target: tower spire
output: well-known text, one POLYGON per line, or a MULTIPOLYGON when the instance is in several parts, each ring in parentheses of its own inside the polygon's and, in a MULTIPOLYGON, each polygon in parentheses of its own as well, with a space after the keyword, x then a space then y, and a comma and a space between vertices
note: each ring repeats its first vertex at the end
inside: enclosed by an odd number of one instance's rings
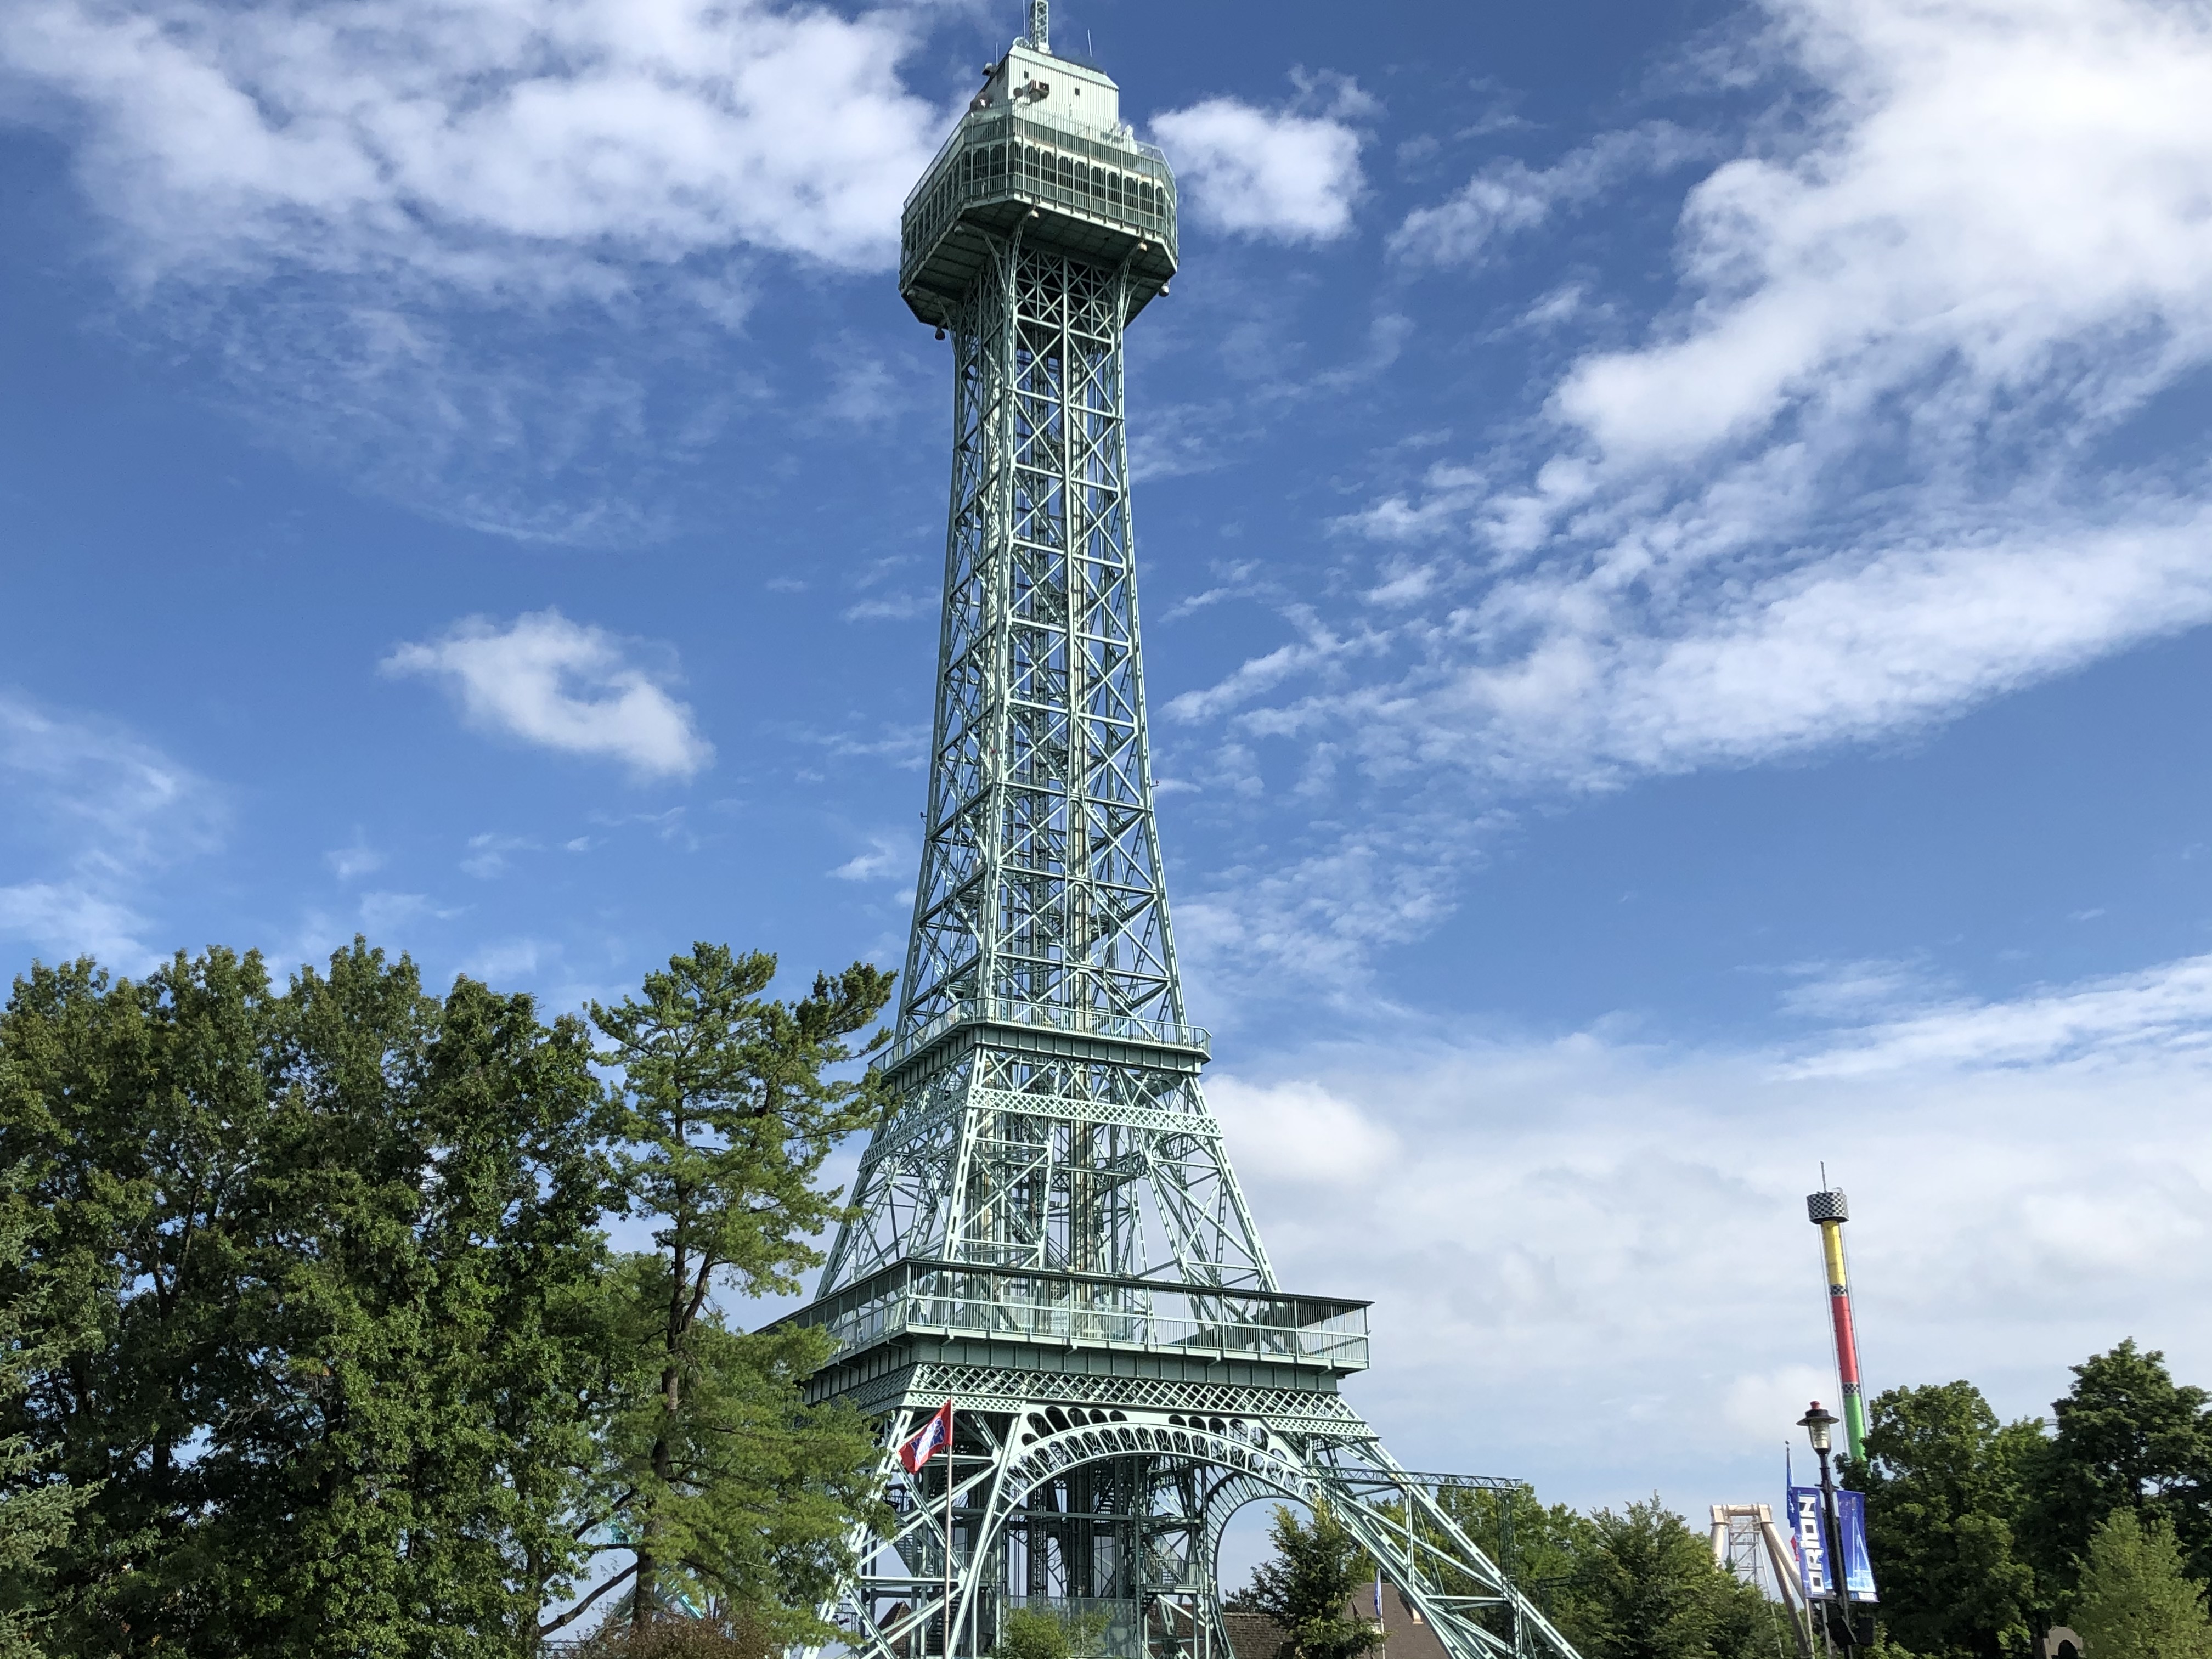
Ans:
POLYGON ((1030 0, 1030 42, 1037 52, 1049 55, 1051 51, 1049 40, 1049 0, 1030 0))
POLYGON ((887 1106, 856 1170, 851 1206, 801 1321, 835 1339, 811 1397, 842 1400, 879 1426, 893 1528, 850 1540, 858 1570, 830 1607, 855 1659, 964 1659, 994 1651, 1014 1607, 1101 1617, 1109 1659, 1230 1659, 1213 1563, 1228 1516, 1255 1497, 1328 1504, 1457 1659, 1577 1659, 1553 1627, 1466 1534, 1440 1489, 1519 1484, 1404 1471, 1338 1391, 1369 1360, 1365 1302, 1285 1291, 1279 1284, 1200 1085, 1212 1039, 1187 1018, 1170 923, 1147 738, 1126 426, 1124 331, 1177 270, 1176 184, 1165 157, 1120 122, 1118 86, 1082 61, 1048 57, 1047 0, 1030 0, 1031 37, 1011 48, 903 209, 900 289, 915 316, 952 340, 952 481, 923 848, 894 1041, 879 1064, 887 1106), (894 1449, 948 1401, 957 1407, 954 1444, 908 1472, 894 1449))

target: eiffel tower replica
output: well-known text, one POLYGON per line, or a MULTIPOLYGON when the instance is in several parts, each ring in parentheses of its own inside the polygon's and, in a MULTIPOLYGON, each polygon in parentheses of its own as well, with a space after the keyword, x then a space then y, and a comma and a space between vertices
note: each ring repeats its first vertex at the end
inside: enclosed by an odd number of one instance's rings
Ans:
POLYGON ((853 1540, 860 1569, 825 1613, 862 1659, 989 1655, 1012 1607, 1085 1616, 1115 1659, 1230 1659, 1213 1563, 1227 1517, 1258 1498, 1329 1504, 1455 1659, 1576 1659, 1572 1650, 1468 1533, 1449 1487, 1496 1487, 1498 1504, 1520 1483, 1406 1471, 1338 1392, 1368 1361, 1366 1303, 1287 1291, 1279 1283, 1200 1088, 1210 1036, 1185 1018, 1158 844, 1143 696, 1124 403, 1123 331, 1176 272, 1176 189, 1166 157, 1122 124, 1115 82, 1049 45, 1048 0, 1030 0, 1030 32, 1001 58, 903 209, 901 291, 916 316, 953 343, 954 456, 926 836, 893 1044, 880 1064, 893 1098, 866 1148, 815 1300, 797 1316, 838 1340, 812 1397, 845 1399, 880 1425, 895 1528, 853 1540), (908 1476, 894 1449, 947 1400, 956 1406, 953 1449, 908 1476))

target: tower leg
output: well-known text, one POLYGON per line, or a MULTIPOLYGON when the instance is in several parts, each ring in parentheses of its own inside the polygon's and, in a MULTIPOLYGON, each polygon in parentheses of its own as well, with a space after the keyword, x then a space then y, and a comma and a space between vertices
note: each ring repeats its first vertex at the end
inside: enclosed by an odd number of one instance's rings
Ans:
MULTIPOLYGON (((961 1404, 965 1437, 950 1474, 957 1517, 952 1598, 955 1655, 968 1659, 991 1652, 1013 1607, 1036 1607, 1100 1625, 1105 1652, 1117 1659, 1230 1659, 1216 1571, 1220 1536, 1231 1514, 1255 1500, 1328 1506, 1455 1659, 1576 1659, 1573 1648, 1437 1498, 1455 1479, 1407 1472, 1340 1400, 1315 1400, 1334 1421, 1273 1415, 1259 1389, 1237 1411, 1236 1390, 1217 1389, 1206 1412, 1154 1405, 1075 1406, 1044 1395, 961 1404)), ((918 1659, 940 1652, 945 1562, 933 1523, 945 1498, 939 1480, 908 1475, 887 1455, 884 1474, 900 1522, 887 1538, 854 1540, 862 1565, 826 1613, 847 1634, 846 1645, 867 1659, 918 1659)), ((887 1415, 886 1447, 935 1405, 924 1395, 887 1415)))

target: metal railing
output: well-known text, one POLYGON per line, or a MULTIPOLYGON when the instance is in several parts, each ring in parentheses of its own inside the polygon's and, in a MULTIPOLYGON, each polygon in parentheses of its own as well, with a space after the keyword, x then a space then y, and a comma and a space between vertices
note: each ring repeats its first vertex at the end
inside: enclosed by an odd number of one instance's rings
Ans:
POLYGON ((1173 173, 1159 149, 1136 140, 1077 128, 1036 111, 1010 108, 973 112, 963 118, 906 201, 902 216, 902 283, 908 279, 951 220, 967 206, 1014 198, 1040 203, 1106 226, 1158 240, 1173 256, 1176 242, 1176 205, 1173 173))
POLYGON ((1210 1054, 1211 1033, 1208 1028, 1080 1006, 1057 1006, 1014 999, 978 998, 956 1002, 899 1036, 877 1063, 885 1071, 893 1067, 963 1023, 994 1024, 1044 1030, 1072 1035, 1145 1042, 1210 1054))
POLYGON ((1369 1358, 1366 1302, 970 1264, 911 1261, 896 1263, 793 1316, 836 1337, 839 1357, 902 1334, 928 1334, 1197 1357, 1211 1361, 1243 1359, 1310 1366, 1341 1372, 1365 1369, 1369 1358))

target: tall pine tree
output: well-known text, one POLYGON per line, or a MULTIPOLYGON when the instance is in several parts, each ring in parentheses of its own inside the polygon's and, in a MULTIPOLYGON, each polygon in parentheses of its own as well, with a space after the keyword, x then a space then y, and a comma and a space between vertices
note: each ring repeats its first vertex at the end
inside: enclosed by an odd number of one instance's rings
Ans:
POLYGON ((609 1043, 600 1057, 623 1076, 618 1178, 629 1213, 650 1226, 655 1249, 629 1257, 611 1285, 621 1354, 611 1385, 617 1401, 594 1502, 580 1523, 629 1559, 594 1595, 620 1592, 637 1630, 670 1612, 747 1616, 783 1639, 819 1634, 811 1609, 846 1566, 844 1538, 851 1515, 870 1504, 875 1450, 865 1425, 842 1407, 805 1407, 798 1385, 830 1352, 822 1333, 790 1327, 749 1335, 729 1328, 714 1299, 719 1291, 749 1296, 795 1291, 799 1272, 822 1259, 813 1241, 843 1212, 817 1177, 831 1149, 880 1109, 872 1080, 831 1075, 860 1051, 847 1041, 874 1022, 888 999, 891 975, 859 963, 791 1003, 767 997, 776 959, 703 944, 646 977, 642 996, 590 1011, 609 1043))

